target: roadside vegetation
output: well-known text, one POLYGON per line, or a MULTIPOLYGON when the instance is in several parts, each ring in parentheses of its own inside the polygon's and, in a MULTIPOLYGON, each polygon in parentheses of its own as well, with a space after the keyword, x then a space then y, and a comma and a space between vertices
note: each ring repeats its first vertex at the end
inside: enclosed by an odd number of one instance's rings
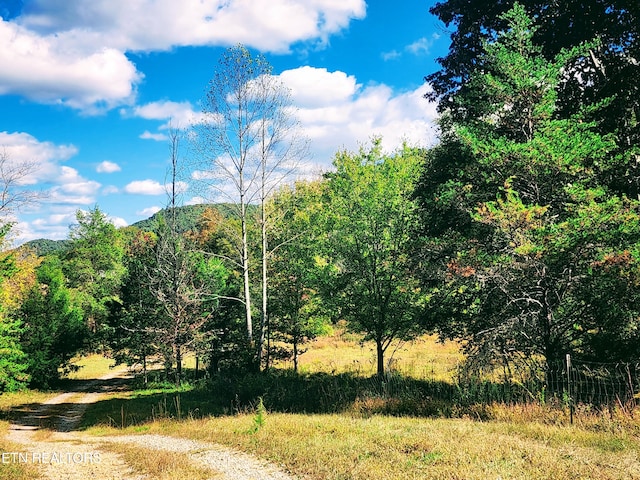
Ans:
POLYGON ((274 462, 294 474, 320 479, 367 478, 476 479, 495 478, 554 479, 560 478, 623 479, 640 475, 640 426, 637 419, 620 409, 598 411, 582 406, 571 426, 568 409, 532 401, 525 404, 480 403, 461 409, 452 402, 430 399, 417 390, 421 382, 438 381, 453 387, 460 353, 458 345, 436 343, 432 337, 422 337, 396 352, 395 363, 400 371, 392 388, 383 386, 375 374, 375 346, 371 343, 362 343, 354 335, 336 331, 333 335, 315 340, 301 358, 300 371, 297 375, 289 369, 221 384, 211 380, 184 384, 180 389, 170 384, 118 393, 89 407, 81 427, 94 436, 153 433, 223 444, 274 462), (415 358, 432 355, 432 361, 429 371, 413 368, 415 358), (290 390, 303 397, 295 405, 289 397, 290 390))
MULTIPOLYGON (((637 394, 640 389, 640 119, 640 9, 625 2, 592 0, 559 5, 533 0, 496 2, 478 11, 468 2, 444 0, 431 8, 455 32, 441 71, 427 76, 433 87, 426 97, 438 102, 440 142, 427 148, 404 144, 389 152, 377 136, 356 151, 336 151, 329 172, 298 181, 308 144, 295 119, 295 105, 265 59, 239 44, 224 52, 207 91, 198 132, 171 131, 167 208, 147 223, 117 229, 99 207, 79 212, 62 249, 5 249, 0 254, 0 404, 4 420, 28 410, 41 393, 15 393, 27 388, 58 389, 94 377, 109 366, 86 355, 100 353, 138 373, 133 385, 89 407, 81 427, 95 434, 151 431, 221 442, 263 456, 311 478, 639 478, 637 394), (181 174, 198 184, 204 206, 182 207, 181 174), (191 139, 197 165, 183 163, 180 142, 191 139)), ((33 164, 16 169, 7 154, 0 154, 0 243, 8 237, 14 206, 26 200, 20 187, 33 164)))

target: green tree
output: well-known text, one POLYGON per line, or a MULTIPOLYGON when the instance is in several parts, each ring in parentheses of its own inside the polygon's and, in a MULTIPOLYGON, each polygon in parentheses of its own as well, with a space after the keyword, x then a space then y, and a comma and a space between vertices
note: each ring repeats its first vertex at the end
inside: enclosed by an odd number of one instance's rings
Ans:
MULTIPOLYGON (((604 107, 590 113, 590 118, 597 121, 597 129, 602 133, 616 133, 617 147, 623 151, 636 148, 640 139, 640 101, 638 77, 640 73, 640 2, 624 0, 566 0, 562 2, 552 2, 541 0, 519 0, 518 2, 535 21, 538 26, 532 37, 535 44, 540 46, 540 57, 552 62, 560 52, 592 42, 583 54, 564 64, 562 82, 557 84, 559 94, 555 116, 567 119, 578 113, 582 105, 599 103, 608 100, 604 107)), ((456 121, 474 117, 474 105, 466 101, 467 95, 476 89, 469 82, 484 65, 485 57, 484 42, 495 40, 498 33, 506 29, 508 20, 503 15, 516 4, 516 0, 489 2, 482 0, 441 0, 430 9, 447 27, 451 27, 451 44, 448 54, 438 60, 443 68, 428 75, 425 80, 433 87, 427 98, 439 101, 439 110, 453 115, 456 121)), ((606 178, 611 186, 631 197, 637 197, 640 192, 640 171, 636 161, 606 178)))
POLYGON ((62 257, 64 273, 68 281, 83 309, 86 322, 92 332, 99 333, 108 315, 110 302, 116 300, 122 278, 125 272, 123 264, 123 255, 124 249, 120 233, 103 212, 97 206, 88 212, 78 210, 76 214, 77 224, 72 227, 70 234, 71 244, 62 257))
POLYGON ((415 203, 410 197, 419 175, 419 169, 423 159, 423 151, 406 146, 392 155, 382 155, 380 141, 376 140, 369 150, 362 149, 356 154, 340 151, 333 160, 336 171, 325 174, 328 181, 326 199, 328 252, 332 252, 329 263, 337 268, 335 280, 340 292, 337 302, 341 316, 348 320, 354 330, 363 332, 376 343, 378 375, 384 375, 384 354, 394 340, 411 338, 421 331, 419 319, 424 298, 417 279, 413 273, 412 254, 415 247, 415 229, 418 220, 415 203))
POLYGON ((156 324, 159 317, 160 305, 149 289, 148 267, 154 263, 154 249, 157 239, 154 233, 142 231, 134 227, 127 227, 124 234, 127 239, 124 260, 126 271, 117 300, 111 302, 109 315, 105 330, 106 344, 110 349, 117 364, 124 363, 130 366, 137 364, 142 365, 144 382, 147 383, 149 363, 158 358, 161 353, 161 339, 156 324))
MULTIPOLYGON (((302 345, 320 334, 327 331, 330 320, 324 309, 319 291, 319 278, 322 273, 319 252, 320 246, 318 225, 324 213, 322 201, 323 181, 297 182, 294 187, 285 186, 279 189, 266 206, 273 221, 270 229, 269 243, 272 247, 269 276, 270 282, 271 315, 266 329, 269 347, 271 339, 291 345, 291 351, 280 352, 280 354, 293 359, 294 371, 298 370, 299 355, 303 353, 302 345)), ((266 367, 268 368, 273 348, 267 348, 266 367)))
MULTIPOLYGON (((24 387, 30 378, 26 372, 28 366, 26 356, 23 352, 18 338, 22 332, 22 323, 19 319, 9 318, 6 299, 0 303, 0 393, 7 391, 13 391, 24 387)), ((2 252, 0 256, 0 286, 3 290, 5 281, 17 272, 13 255, 2 252)), ((2 244, 8 227, 0 228, 0 245, 2 244)))
MULTIPOLYGON (((423 231, 432 239, 429 251, 443 269, 426 273, 427 281, 439 277, 440 330, 446 335, 464 338, 475 360, 504 361, 544 359, 549 367, 569 352, 588 357, 606 333, 621 329, 632 335, 639 299, 627 281, 637 282, 638 226, 639 204, 602 184, 603 172, 620 163, 614 136, 601 134, 594 122, 588 120, 597 107, 584 107, 569 120, 558 116, 558 91, 565 78, 566 66, 589 50, 589 46, 562 52, 552 60, 546 60, 534 42, 536 27, 519 4, 499 18, 507 26, 494 41, 485 43, 480 66, 469 78, 469 86, 457 101, 467 106, 468 117, 443 120, 443 143, 431 151, 417 192, 423 206, 423 231)), ((620 352, 610 358, 619 359, 620 352)))
POLYGON ((21 344, 28 361, 28 372, 31 378, 31 384, 38 387, 49 387, 60 376, 59 372, 69 368, 69 363, 73 356, 84 347, 88 332, 81 309, 73 303, 71 293, 65 285, 66 281, 63 273, 60 259, 56 257, 47 257, 37 269, 37 284, 32 288, 22 306, 19 313, 23 321, 21 336, 21 344))

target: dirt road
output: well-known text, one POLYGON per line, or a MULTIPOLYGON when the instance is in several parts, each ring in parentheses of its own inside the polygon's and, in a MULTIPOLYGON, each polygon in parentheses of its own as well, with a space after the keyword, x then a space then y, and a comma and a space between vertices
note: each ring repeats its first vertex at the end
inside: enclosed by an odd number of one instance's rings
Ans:
POLYGON ((98 379, 81 383, 75 390, 61 394, 40 405, 29 414, 11 424, 6 439, 21 446, 20 452, 5 452, 11 454, 11 461, 35 464, 44 478, 54 480, 118 479, 140 480, 151 478, 136 472, 117 454, 105 448, 106 443, 118 443, 150 449, 187 454, 191 461, 211 470, 211 478, 241 480, 294 480, 274 466, 243 453, 218 445, 159 435, 132 435, 95 438, 76 431, 83 414, 89 404, 96 402, 121 388, 129 376, 127 370, 116 370, 98 379))

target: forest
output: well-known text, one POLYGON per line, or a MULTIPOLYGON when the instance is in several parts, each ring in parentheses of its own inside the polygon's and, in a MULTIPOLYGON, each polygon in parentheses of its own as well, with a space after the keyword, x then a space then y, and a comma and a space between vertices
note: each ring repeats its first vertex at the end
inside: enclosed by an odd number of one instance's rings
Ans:
MULTIPOLYGON (((640 360, 640 5, 632 1, 503 2, 443 0, 431 9, 447 27, 455 27, 448 56, 439 59, 442 68, 424 79, 433 88, 423 102, 439 102, 439 143, 430 147, 407 145, 387 152, 376 137, 357 151, 336 151, 331 170, 310 179, 297 174, 309 146, 294 117, 289 95, 265 59, 240 45, 227 49, 209 85, 202 112, 208 120, 191 132, 172 131, 170 142, 171 169, 166 208, 147 222, 117 229, 99 207, 79 212, 65 243, 45 242, 2 250, 0 261, 0 393, 29 387, 50 388, 72 368, 71 360, 80 353, 100 352, 123 364, 140 366, 145 377, 150 369, 160 367, 166 380, 179 384, 185 380, 184 358, 196 358, 196 374, 206 379, 229 374, 268 372, 285 359, 295 372, 308 344, 340 323, 375 344, 377 377, 385 378, 394 344, 431 333, 462 344, 467 371, 540 378, 542 387, 564 357, 593 362, 631 364, 640 360), (225 196, 226 201, 184 207, 178 181, 189 166, 207 191, 225 196), (198 166, 182 164, 184 141, 199 155, 198 166)), ((6 239, 13 227, 10 214, 26 200, 19 181, 27 170, 11 169, 8 157, 0 155, 0 237, 6 239)))

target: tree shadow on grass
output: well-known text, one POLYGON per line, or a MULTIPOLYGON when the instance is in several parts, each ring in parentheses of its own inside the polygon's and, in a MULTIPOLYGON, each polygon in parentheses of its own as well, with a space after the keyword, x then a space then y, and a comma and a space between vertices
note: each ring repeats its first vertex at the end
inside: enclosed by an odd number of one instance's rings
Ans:
POLYGON ((307 375, 302 375, 287 371, 275 371, 266 373, 239 375, 222 375, 179 389, 166 385, 162 388, 150 388, 133 392, 128 398, 116 398, 97 402, 89 406, 79 428, 85 428, 102 424, 120 428, 144 423, 163 418, 182 419, 229 415, 254 412, 261 398, 267 410, 271 412, 303 414, 324 414, 349 412, 356 415, 382 414, 438 417, 451 416, 455 407, 451 400, 456 394, 456 386, 443 382, 421 381, 397 377, 380 378, 376 377, 369 378, 349 373, 334 375, 319 373, 307 375))
POLYGON ((51 406, 43 412, 38 404, 19 405, 6 414, 10 420, 27 425, 61 431, 80 430, 99 425, 107 425, 118 428, 139 425, 155 420, 169 418, 178 420, 254 412, 261 398, 268 412, 311 414, 348 413, 360 416, 377 414, 400 416, 429 417, 457 417, 468 415, 483 419, 483 409, 494 400, 489 396, 500 389, 500 384, 485 383, 482 391, 470 392, 450 383, 432 380, 418 380, 398 375, 365 377, 354 373, 330 374, 323 373, 301 374, 285 370, 275 370, 270 372, 232 375, 220 375, 175 387, 169 383, 152 383, 143 388, 139 380, 114 379, 97 382, 88 387, 80 381, 66 382, 68 387, 88 393, 114 393, 114 396, 88 404, 74 423, 73 415, 77 404, 70 401, 51 406))

